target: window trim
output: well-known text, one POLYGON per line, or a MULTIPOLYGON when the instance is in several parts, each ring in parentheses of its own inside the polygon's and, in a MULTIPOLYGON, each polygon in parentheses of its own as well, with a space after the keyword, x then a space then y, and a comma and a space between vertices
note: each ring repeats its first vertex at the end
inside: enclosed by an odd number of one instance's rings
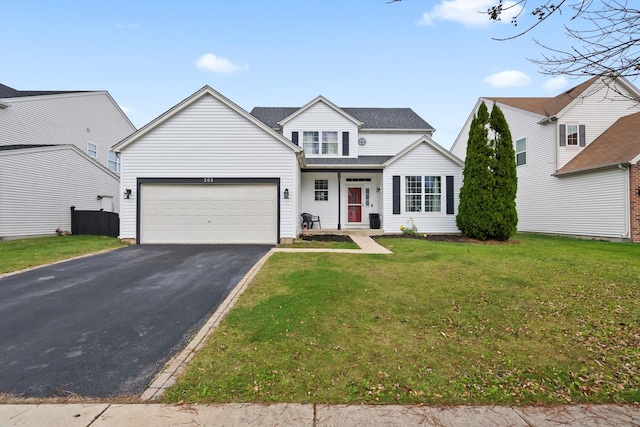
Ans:
POLYGON ((339 157, 344 155, 344 144, 345 132, 338 130, 328 130, 319 129, 315 130, 303 130, 298 132, 302 133, 302 141, 301 146, 306 156, 329 157, 339 157), (312 135, 316 138, 312 141, 308 142, 307 137, 312 135), (335 138, 329 141, 328 142, 327 138, 331 134, 335 138), (330 147, 336 152, 330 152, 329 146, 330 147), (342 136, 342 145, 341 142, 341 134, 342 136), (309 151, 306 147, 310 147, 309 151), (341 146, 343 152, 341 154, 341 146))
POLYGON ((314 201, 329 201, 329 179, 314 179, 314 201), (317 185, 320 184, 320 188, 319 185, 317 185))
POLYGON ((107 168, 111 171, 115 173, 120 173, 121 164, 120 157, 117 153, 109 149, 107 149, 107 168), (115 163, 115 170, 110 167, 111 163, 115 163), (112 154, 115 159, 114 161, 111 157, 112 154))
POLYGON ((410 214, 418 214, 441 215, 445 213, 443 209, 443 196, 446 197, 446 188, 443 188, 444 179, 442 175, 417 175, 404 175, 402 191, 404 198, 404 212, 410 214), (432 191, 436 186, 434 185, 428 186, 428 182, 437 183, 437 192, 432 191), (411 187, 408 186, 410 178, 413 184, 411 187), (439 210, 434 210, 432 206, 437 206, 439 210), (419 190, 417 192, 418 186, 415 184, 419 184, 419 190), (427 210, 430 205, 431 209, 427 210))
POLYGON ((514 146, 515 157, 516 167, 520 166, 528 164, 527 163, 527 137, 523 137, 516 140, 515 139, 514 146), (524 141, 524 150, 518 151, 517 145, 518 146, 518 141, 524 141), (524 160, 522 163, 518 163, 519 156, 520 154, 524 154, 524 160))
POLYGON ((98 152, 98 148, 97 144, 91 142, 87 142, 87 155, 92 158, 97 159, 98 152))

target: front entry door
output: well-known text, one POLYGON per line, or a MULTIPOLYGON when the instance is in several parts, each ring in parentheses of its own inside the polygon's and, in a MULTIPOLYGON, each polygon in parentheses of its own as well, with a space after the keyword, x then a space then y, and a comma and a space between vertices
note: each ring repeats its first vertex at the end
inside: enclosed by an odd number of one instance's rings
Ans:
POLYGON ((362 188, 358 187, 349 187, 347 190, 348 204, 347 202, 348 216, 348 223, 362 223, 362 188))

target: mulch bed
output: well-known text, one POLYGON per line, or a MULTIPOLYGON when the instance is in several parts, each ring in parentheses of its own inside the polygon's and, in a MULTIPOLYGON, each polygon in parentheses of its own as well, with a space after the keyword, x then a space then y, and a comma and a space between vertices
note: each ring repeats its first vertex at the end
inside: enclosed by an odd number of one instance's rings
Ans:
MULTIPOLYGON (((489 240, 483 241, 466 237, 461 235, 451 234, 427 234, 425 238, 422 234, 415 235, 395 234, 384 234, 386 235, 370 236, 375 240, 379 238, 409 238, 423 240, 442 242, 464 243, 473 244, 517 244, 520 242, 513 240, 503 241, 489 240)), ((302 240, 312 241, 335 242, 352 242, 350 237, 346 235, 340 235, 320 234, 316 235, 310 234, 303 234, 301 237, 302 240)))
POLYGON ((336 235, 322 234, 316 235, 308 234, 304 234, 301 236, 301 240, 311 241, 334 242, 352 242, 352 240, 349 236, 345 235, 336 235))

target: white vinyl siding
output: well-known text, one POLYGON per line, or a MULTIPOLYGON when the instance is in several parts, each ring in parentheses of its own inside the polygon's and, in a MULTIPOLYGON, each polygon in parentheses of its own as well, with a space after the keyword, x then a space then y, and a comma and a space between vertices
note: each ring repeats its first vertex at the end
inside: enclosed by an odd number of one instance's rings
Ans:
MULTIPOLYGON (((621 116, 637 112, 640 107, 630 108, 630 103, 625 100, 609 101, 603 106, 602 96, 597 94, 593 97, 582 98, 556 122, 539 123, 542 117, 519 109, 499 104, 509 125, 512 135, 526 135, 526 167, 517 167, 518 183, 516 205, 518 216, 518 231, 608 237, 626 237, 629 210, 627 206, 628 190, 627 172, 618 168, 560 177, 553 176, 559 168, 580 152, 581 147, 560 147, 558 125, 570 123, 585 123, 586 145, 590 143, 621 116)), ((452 148, 453 152, 464 157, 466 153, 466 136, 462 134, 452 148)), ((587 93, 594 92, 589 88, 587 93)))
POLYGON ((54 235, 57 228, 70 230, 70 207, 74 206, 79 210, 99 210, 102 206, 102 202, 97 196, 113 197, 113 210, 119 212, 119 185, 116 177, 71 146, 61 146, 1 151, 0 156, 0 238, 45 235, 54 235))
MULTIPOLYGON (((574 104, 565 111, 558 118, 558 124, 585 124, 585 142, 587 146, 592 142, 614 123, 619 118, 640 111, 640 105, 632 99, 636 96, 631 94, 623 87, 617 84, 615 88, 607 88, 602 82, 598 81, 591 88, 587 89, 584 96, 577 99, 574 104)), ((556 169, 560 169, 585 148, 578 146, 566 146, 562 147, 557 143, 557 160, 556 169)))
POLYGON ((400 233, 400 225, 405 226, 411 217, 420 233, 459 233, 455 220, 459 198, 459 190, 462 184, 462 171, 460 166, 426 143, 422 143, 392 163, 384 169, 384 185, 383 192, 386 198, 383 215, 383 228, 386 233, 400 233), (421 177, 421 211, 411 212, 406 210, 405 191, 405 180, 407 176, 421 177), (431 206, 435 208, 433 196, 438 194, 432 192, 435 188, 432 184, 429 192, 425 193, 424 182, 426 177, 441 177, 440 188, 440 211, 430 212, 424 212, 425 196, 430 196, 431 206), (393 191, 393 176, 401 176, 401 214, 393 214, 393 206, 391 202, 393 191), (446 214, 446 189, 445 176, 454 176, 454 214, 446 214))
POLYGON ((9 105, 0 115, 0 145, 32 144, 39 145, 55 145, 72 144, 87 153, 87 142, 95 143, 97 152, 96 160, 106 167, 107 163, 106 153, 109 148, 135 131, 134 127, 110 96, 105 92, 84 92, 55 95, 7 98, 3 101, 9 105))
MULTIPOLYGON (((280 193, 280 238, 294 238, 297 231, 297 186, 299 170, 295 152, 288 146, 213 96, 204 95, 150 131, 122 150, 121 156, 122 166, 121 178, 123 188, 136 189, 137 177, 156 178, 279 178, 281 193, 288 187, 290 194, 290 199, 283 199, 280 193)), ((124 200, 121 217, 121 237, 136 238, 136 201, 138 196, 135 190, 129 200, 124 200)))
POLYGON ((299 143, 302 148, 304 139, 304 132, 318 132, 318 145, 312 151, 305 148, 305 155, 308 157, 323 156, 342 156, 342 138, 343 132, 349 132, 349 157, 357 157, 357 128, 356 124, 333 109, 323 102, 319 102, 313 105, 296 117, 285 123, 282 134, 291 140, 291 132, 299 132, 299 143), (332 146, 328 145, 320 147, 322 140, 322 132, 336 132, 337 144, 332 146))
POLYGON ((406 132, 400 133, 378 132, 368 132, 365 130, 358 135, 359 138, 364 137, 367 141, 365 146, 358 146, 357 150, 359 156, 391 156, 397 154, 423 136, 425 132, 406 132))
MULTIPOLYGON (((305 172, 301 174, 301 187, 300 192, 301 208, 300 212, 306 212, 316 216, 320 216, 323 228, 337 229, 338 221, 338 183, 337 174, 333 172, 321 173, 323 172, 305 172), (328 200, 316 200, 316 181, 327 181, 328 200)), ((301 223, 301 218, 297 217, 297 222, 298 228, 301 223)))

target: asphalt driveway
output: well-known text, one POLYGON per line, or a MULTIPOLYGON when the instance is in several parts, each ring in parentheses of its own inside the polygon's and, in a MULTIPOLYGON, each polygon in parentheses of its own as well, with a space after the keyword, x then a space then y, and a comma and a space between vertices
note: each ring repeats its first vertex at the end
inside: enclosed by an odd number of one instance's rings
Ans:
POLYGON ((73 394, 82 396, 103 397, 141 394, 168 360, 186 344, 245 274, 271 247, 258 245, 138 245, 30 271, 0 279, 0 391, 31 397, 67 396, 73 394))

